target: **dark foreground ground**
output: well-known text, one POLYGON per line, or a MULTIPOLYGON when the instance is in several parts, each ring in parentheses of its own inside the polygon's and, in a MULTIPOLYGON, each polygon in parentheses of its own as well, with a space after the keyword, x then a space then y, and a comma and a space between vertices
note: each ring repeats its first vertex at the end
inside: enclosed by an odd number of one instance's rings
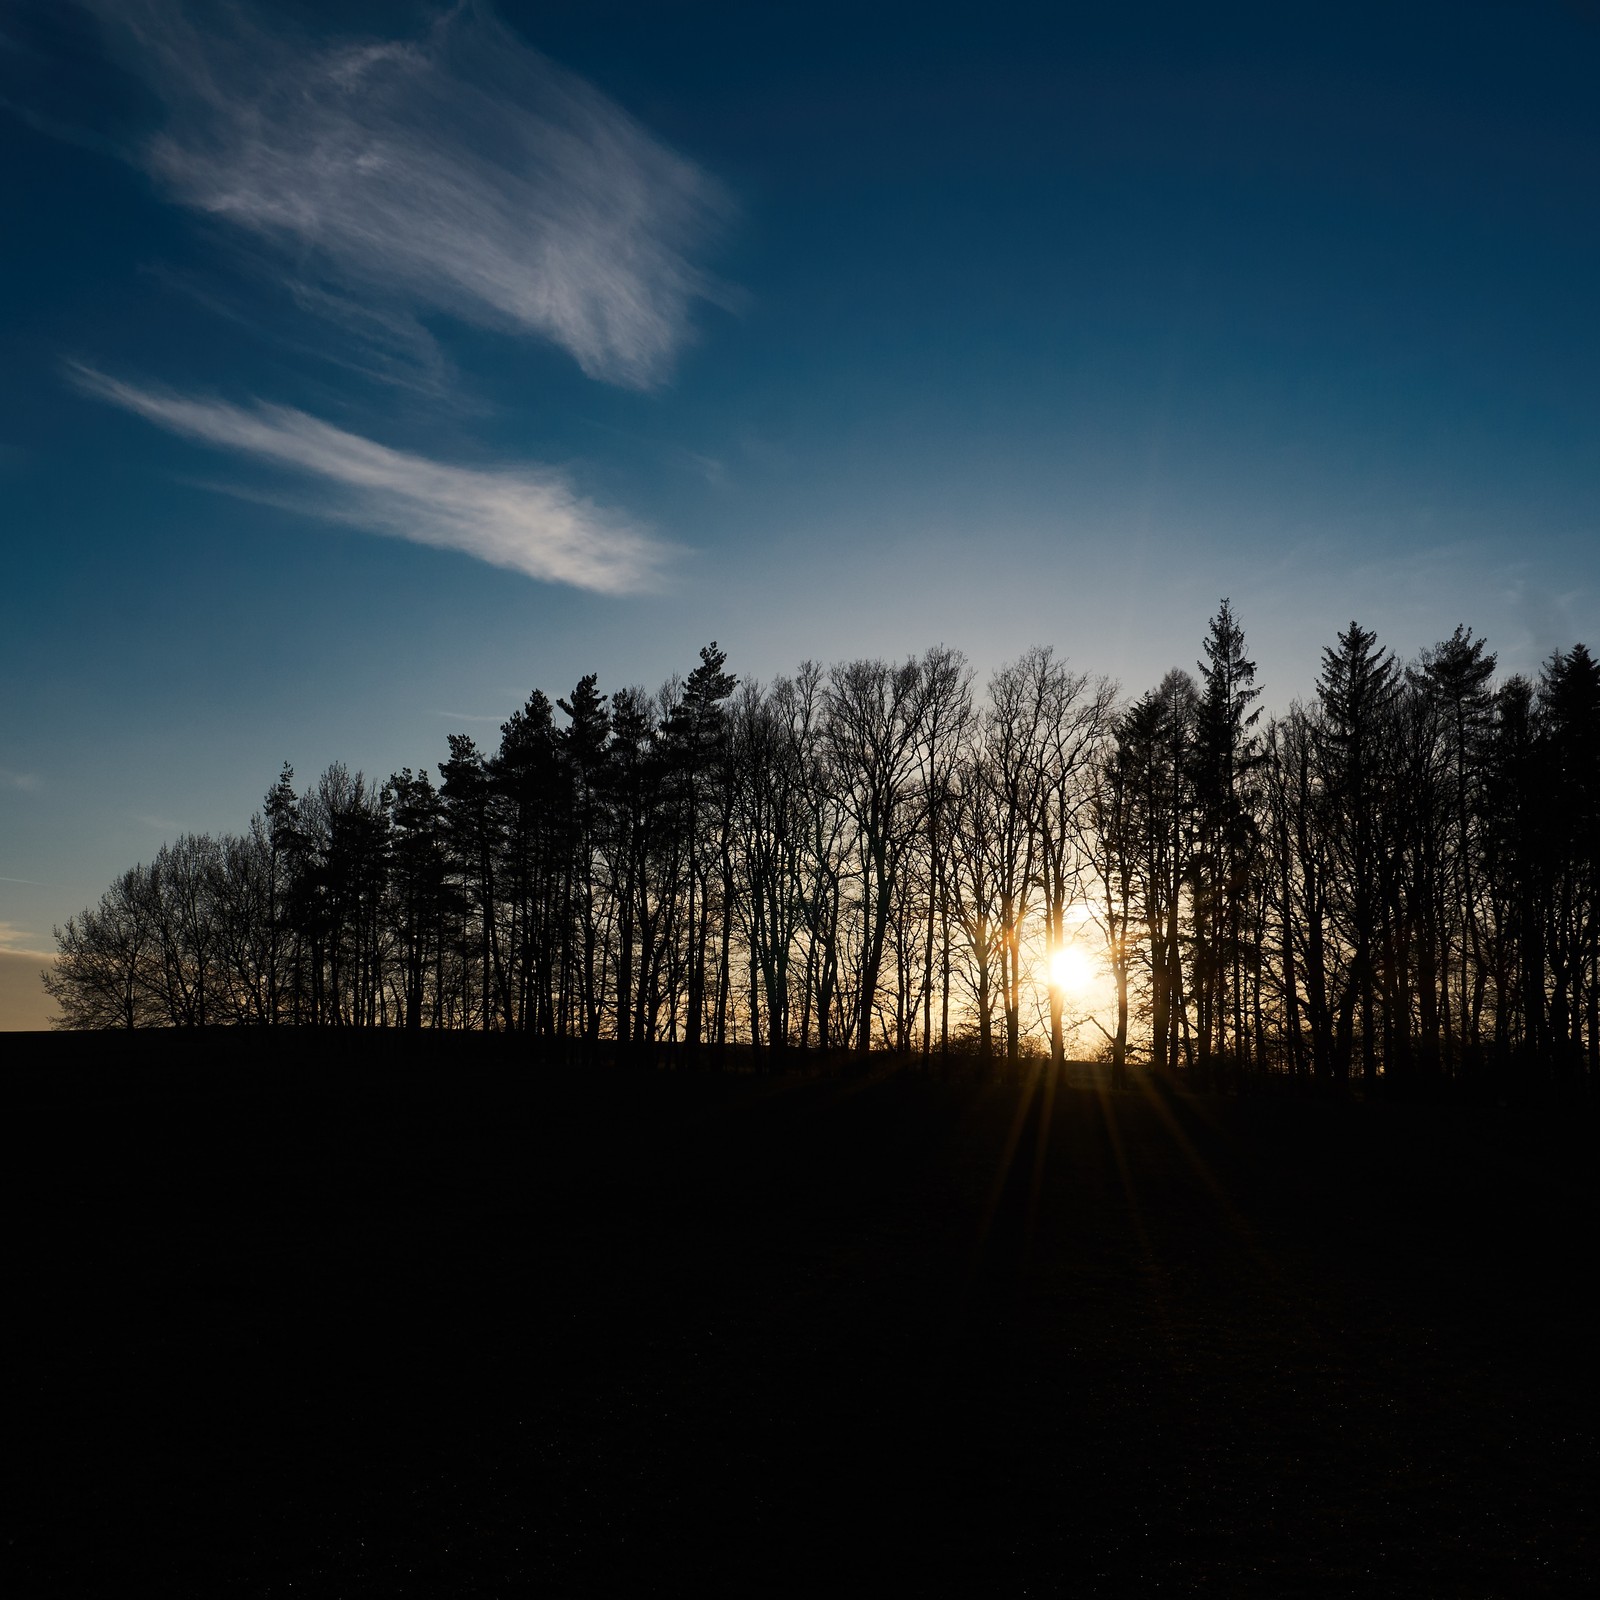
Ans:
POLYGON ((183 1071, 48 1052, 9 1049, 4 1160, 14 1186, 5 1292, 23 1352, 11 1362, 10 1594, 319 1596, 669 1593, 1541 1595, 1586 1592, 1597 1568, 1596 1333, 1589 1307, 1597 1241, 1591 1122, 1509 1113, 933 1084, 905 1074, 796 1082, 516 1066, 457 1046, 398 1071, 308 1039, 291 1062, 212 1045, 183 1071))

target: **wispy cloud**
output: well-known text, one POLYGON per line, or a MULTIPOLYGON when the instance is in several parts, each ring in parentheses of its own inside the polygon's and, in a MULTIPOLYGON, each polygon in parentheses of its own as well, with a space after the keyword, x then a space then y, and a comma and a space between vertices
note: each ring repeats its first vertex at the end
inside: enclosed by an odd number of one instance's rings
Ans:
POLYGON ((396 450, 285 407, 263 404, 248 407, 129 384, 80 365, 70 369, 81 388, 174 433, 250 457, 316 481, 320 493, 307 508, 320 516, 424 545, 461 552, 532 577, 612 594, 650 586, 669 550, 623 518, 578 495, 562 472, 548 468, 468 468, 396 450))
POLYGON ((39 778, 37 773, 0 768, 0 787, 23 792, 33 792, 39 787, 39 778))
POLYGON ((601 93, 526 46, 481 4, 458 4, 416 40, 328 44, 298 39, 240 6, 194 8, 176 0, 89 0, 167 108, 167 125, 140 153, 146 168, 179 200, 273 245, 281 272, 301 299, 383 345, 413 334, 426 342, 415 313, 441 310, 475 324, 540 335, 566 349, 590 376, 642 389, 663 381, 687 335, 693 302, 717 292, 697 260, 728 208, 723 191, 706 173, 659 142, 601 93))
POLYGON ((50 953, 37 949, 40 942, 35 935, 11 922, 0 920, 0 953, 32 955, 48 957, 50 953))

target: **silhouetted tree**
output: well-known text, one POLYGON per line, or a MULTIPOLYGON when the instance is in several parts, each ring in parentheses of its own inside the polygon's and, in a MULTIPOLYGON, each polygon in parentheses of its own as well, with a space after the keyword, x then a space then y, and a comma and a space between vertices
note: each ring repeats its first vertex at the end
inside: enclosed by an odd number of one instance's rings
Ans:
POLYGON ((1245 931, 1250 917, 1251 870, 1257 843, 1257 822, 1252 782, 1261 759, 1260 745, 1252 732, 1261 712, 1251 707, 1262 691, 1255 685, 1256 664, 1246 656, 1243 631, 1224 597, 1203 646, 1206 660, 1198 664, 1201 685, 1194 766, 1196 794, 1196 841, 1191 857, 1194 990, 1201 1073, 1210 1078, 1214 1052, 1247 1068, 1249 1055, 1246 979, 1254 964, 1247 958, 1245 931))
POLYGON ((1335 1069, 1341 1078, 1348 1074, 1352 1061, 1353 1029, 1359 1019, 1362 1074, 1368 1081, 1376 1075, 1378 1055, 1374 1018, 1384 839, 1382 828, 1390 719, 1402 678, 1394 655, 1378 647, 1375 635, 1353 622, 1325 652, 1317 687, 1324 715, 1321 748, 1323 782, 1335 803, 1329 812, 1338 864, 1335 902, 1350 944, 1350 973, 1338 1006, 1335 1069))
POLYGON ((1116 1082, 1139 1060, 1207 1082, 1271 1071, 1402 1089, 1418 1084, 1574 1085, 1600 1079, 1600 669, 1583 644, 1552 654, 1537 678, 1494 682, 1495 655, 1464 626, 1405 668, 1354 622, 1324 654, 1316 694, 1258 731, 1258 685, 1239 622, 1225 599, 1209 623, 1197 680, 1178 670, 1131 703, 1039 648, 994 672, 977 707, 963 657, 942 646, 898 665, 863 659, 742 688, 713 643, 688 678, 603 696, 592 673, 557 703, 536 690, 506 722, 492 756, 455 734, 437 785, 406 767, 377 789, 335 762, 301 795, 286 765, 242 834, 179 836, 56 932, 61 957, 46 978, 69 1028, 312 1024, 495 1029, 596 1049, 606 1037, 647 1057, 662 1042, 725 1060, 736 1041, 775 1061, 788 1049, 888 1046, 926 1062, 966 1037, 991 1061, 998 1015, 1009 1069, 1042 1044, 1062 1063, 1073 1032, 1050 962, 1091 918, 1102 933, 1115 1013, 1100 1023, 1116 1082))
POLYGON ((914 659, 897 667, 882 661, 859 660, 833 669, 827 686, 824 735, 833 793, 852 823, 854 872, 858 885, 859 946, 856 963, 854 1041, 858 1049, 871 1048, 884 953, 898 880, 924 819, 918 755, 927 707, 922 670, 914 659))

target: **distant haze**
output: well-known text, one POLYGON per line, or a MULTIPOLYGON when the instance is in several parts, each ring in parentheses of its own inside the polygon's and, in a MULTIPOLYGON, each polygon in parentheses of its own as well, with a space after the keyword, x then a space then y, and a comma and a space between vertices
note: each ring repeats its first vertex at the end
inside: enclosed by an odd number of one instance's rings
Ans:
POLYGON ((43 989, 39 974, 50 958, 33 953, 0 951, 0 1031, 46 1029, 57 1012, 55 1004, 43 989))

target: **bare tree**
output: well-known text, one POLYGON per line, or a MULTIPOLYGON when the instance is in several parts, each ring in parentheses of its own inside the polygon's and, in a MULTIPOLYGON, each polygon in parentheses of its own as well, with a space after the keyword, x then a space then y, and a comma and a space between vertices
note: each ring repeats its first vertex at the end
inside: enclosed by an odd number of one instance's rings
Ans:
POLYGON ((1038 769, 1033 789, 1035 809, 1031 821, 1037 837, 1036 854, 1044 929, 1044 951, 1048 977, 1049 1036, 1052 1062, 1058 1069, 1064 1063, 1063 994, 1058 961, 1067 948, 1067 911, 1080 897, 1085 873, 1091 863, 1095 780, 1113 720, 1115 690, 1107 680, 1070 672, 1045 648, 1026 655, 1022 665, 1031 682, 1030 700, 1039 708, 1035 752, 1038 769))
POLYGON ((921 829, 925 804, 919 755, 929 704, 922 666, 912 659, 897 667, 879 660, 859 660, 834 668, 828 679, 824 736, 834 791, 853 824, 854 868, 859 885, 860 942, 856 963, 856 1012, 852 1034, 857 1048, 870 1049, 886 940, 896 891, 907 856, 921 829))

